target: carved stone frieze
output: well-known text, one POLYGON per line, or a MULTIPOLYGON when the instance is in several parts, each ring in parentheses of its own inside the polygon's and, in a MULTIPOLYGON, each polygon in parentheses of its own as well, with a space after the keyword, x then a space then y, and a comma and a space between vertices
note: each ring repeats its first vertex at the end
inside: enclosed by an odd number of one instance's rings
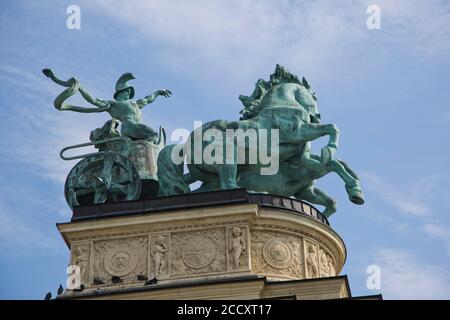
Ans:
POLYGON ((285 276, 295 278, 303 278, 303 262, 301 248, 302 241, 301 237, 294 236, 287 233, 272 231, 259 231, 252 231, 252 238, 251 242, 252 248, 252 268, 254 272, 261 274, 267 274, 273 276, 285 276))
POLYGON ((330 253, 328 253, 325 249, 321 247, 319 250, 320 270, 320 276, 323 277, 329 277, 334 276, 336 275, 336 271, 335 264, 334 260, 330 253))
POLYGON ((114 283, 113 276, 120 283, 132 282, 136 281, 137 274, 146 276, 148 271, 147 255, 148 251, 148 237, 130 237, 126 238, 98 241, 94 243, 94 277, 99 280, 107 284, 114 283))
POLYGON ((155 214, 122 218, 115 218, 100 228, 97 221, 88 232, 75 231, 71 245, 71 263, 79 266, 81 281, 87 290, 107 290, 117 287, 143 287, 145 281, 156 277, 158 281, 156 285, 251 275, 263 276, 273 281, 337 276, 345 260, 345 246, 340 238, 327 226, 319 224, 311 225, 310 219, 294 216, 278 215, 267 209, 260 215, 253 215, 253 211, 246 216, 241 215, 239 211, 230 208, 222 210, 231 210, 230 216, 224 216, 220 210, 207 208, 196 211, 181 211, 175 215, 173 224, 165 221, 166 213, 161 214, 161 219, 155 214), (113 228, 110 224, 117 223, 118 219, 124 219, 123 226, 113 228), (99 228, 98 232, 91 231, 99 228))
POLYGON ((206 273, 217 273, 226 271, 226 252, 225 227, 218 229, 212 229, 189 232, 172 233, 171 238, 171 259, 172 263, 171 276, 179 276, 206 273))

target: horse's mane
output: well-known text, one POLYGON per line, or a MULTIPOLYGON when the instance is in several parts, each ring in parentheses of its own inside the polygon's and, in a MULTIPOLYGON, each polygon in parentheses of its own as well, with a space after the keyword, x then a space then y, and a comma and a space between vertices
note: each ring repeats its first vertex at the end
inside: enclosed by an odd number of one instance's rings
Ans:
POLYGON ((240 112, 241 116, 240 120, 245 120, 251 118, 255 116, 259 113, 262 99, 269 90, 273 87, 279 84, 284 83, 291 83, 298 84, 304 87, 309 91, 310 91, 314 99, 316 100, 315 93, 311 92, 309 84, 303 76, 301 82, 298 77, 282 66, 277 63, 274 73, 270 75, 270 80, 266 81, 260 78, 256 83, 253 93, 249 96, 240 95, 239 97, 244 107, 240 112))

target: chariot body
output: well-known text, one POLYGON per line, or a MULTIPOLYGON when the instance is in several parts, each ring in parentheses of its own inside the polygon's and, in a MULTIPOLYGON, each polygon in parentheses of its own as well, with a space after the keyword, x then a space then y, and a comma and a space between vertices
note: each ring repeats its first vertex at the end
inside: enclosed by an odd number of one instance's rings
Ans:
POLYGON ((114 119, 106 122, 104 126, 91 132, 90 142, 71 146, 62 149, 60 155, 62 159, 67 160, 82 159, 71 170, 66 180, 65 187, 65 198, 71 208, 76 206, 141 199, 148 199, 156 196, 159 190, 157 167, 156 163, 159 153, 165 146, 165 130, 160 126, 158 141, 134 140, 121 134, 117 130, 119 122, 114 119), (64 156, 68 150, 86 147, 93 146, 98 150, 97 152, 73 156, 64 156))

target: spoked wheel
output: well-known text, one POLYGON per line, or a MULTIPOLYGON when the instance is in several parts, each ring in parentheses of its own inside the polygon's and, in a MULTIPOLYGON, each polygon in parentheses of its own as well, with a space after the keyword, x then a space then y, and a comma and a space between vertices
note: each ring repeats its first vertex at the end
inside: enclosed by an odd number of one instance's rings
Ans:
POLYGON ((81 205, 87 205, 111 202, 134 200, 138 199, 140 194, 141 188, 140 178, 138 173, 133 164, 124 156, 115 152, 100 152, 100 153, 90 156, 82 160, 72 169, 67 178, 65 186, 65 196, 68 203, 71 208, 81 205))

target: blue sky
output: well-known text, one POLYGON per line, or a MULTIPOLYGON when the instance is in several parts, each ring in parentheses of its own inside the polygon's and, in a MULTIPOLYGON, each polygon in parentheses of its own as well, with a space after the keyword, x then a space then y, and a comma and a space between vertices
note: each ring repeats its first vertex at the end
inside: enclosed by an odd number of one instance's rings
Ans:
MULTIPOLYGON (((58 112, 52 107, 53 99, 62 90, 41 74, 41 68, 50 67, 63 79, 75 75, 86 88, 99 97, 111 98, 116 78, 124 72, 133 72, 137 78, 134 83, 138 98, 163 87, 171 89, 174 95, 169 99, 161 99, 144 109, 144 122, 156 128, 162 124, 169 133, 178 128, 192 129, 194 120, 237 119, 241 106, 237 98, 239 94, 250 94, 257 78, 267 78, 278 62, 300 76, 305 76, 317 94, 323 123, 336 123, 341 131, 341 144, 337 156, 347 161, 360 175, 366 198, 365 206, 355 206, 348 201, 342 182, 335 176, 327 176, 317 184, 338 200, 338 211, 329 221, 347 244, 348 258, 343 273, 348 274, 354 296, 381 293, 388 299, 421 298, 450 298, 450 143, 450 3, 445 0, 380 0, 304 1, 118 1, 0 1, 0 12, 0 196, 0 298, 39 299, 65 282, 69 253, 54 224, 70 220, 70 213, 63 196, 63 180, 74 163, 66 163, 57 156, 62 147, 88 141, 89 131, 103 124, 109 116, 58 112), (66 29, 66 7, 75 3, 81 7, 81 30, 66 29), (366 289, 366 268, 373 263, 381 268, 381 290, 366 289), (377 4, 381 9, 381 30, 369 30, 366 26, 368 4, 377 4)), ((323 138, 314 143, 314 149, 319 151, 324 142, 323 138)))

